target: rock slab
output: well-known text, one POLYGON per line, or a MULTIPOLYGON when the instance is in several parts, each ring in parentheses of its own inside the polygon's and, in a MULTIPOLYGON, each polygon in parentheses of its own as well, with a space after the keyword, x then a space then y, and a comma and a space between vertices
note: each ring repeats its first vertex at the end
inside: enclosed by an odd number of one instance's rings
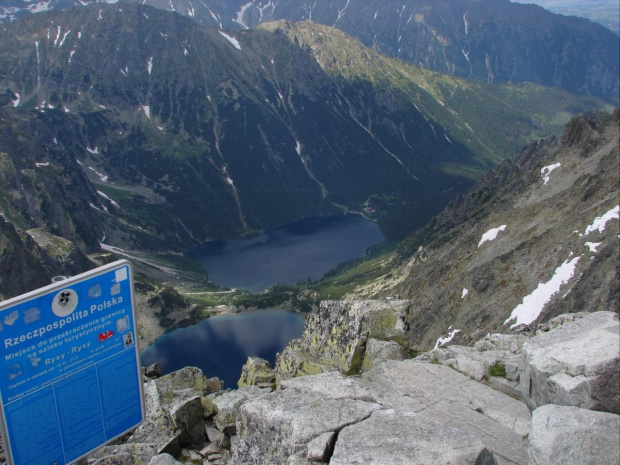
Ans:
POLYGON ((532 429, 529 439, 529 456, 531 465, 583 465, 616 464, 620 463, 620 415, 603 412, 599 412, 573 407, 550 405, 546 405, 536 409, 533 413, 532 420, 532 429))
POLYGON ((617 313, 609 312, 596 312, 547 332, 534 337, 524 342, 519 375, 519 389, 524 400, 532 410, 546 404, 565 405, 620 414, 620 350, 620 324, 617 313))

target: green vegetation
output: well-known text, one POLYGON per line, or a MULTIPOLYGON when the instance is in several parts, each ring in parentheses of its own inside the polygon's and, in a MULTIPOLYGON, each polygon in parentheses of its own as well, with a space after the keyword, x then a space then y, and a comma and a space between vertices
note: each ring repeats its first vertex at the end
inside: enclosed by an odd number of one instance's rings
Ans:
POLYGON ((504 362, 496 362, 495 364, 490 367, 489 368, 489 375, 495 377, 505 377, 506 373, 506 369, 505 364, 504 362))

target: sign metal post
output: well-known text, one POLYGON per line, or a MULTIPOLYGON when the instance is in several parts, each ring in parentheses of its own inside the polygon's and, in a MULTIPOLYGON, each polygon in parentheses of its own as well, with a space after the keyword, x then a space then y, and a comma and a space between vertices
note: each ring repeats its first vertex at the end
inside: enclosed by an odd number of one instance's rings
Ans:
POLYGON ((114 440, 135 428, 144 420, 145 412, 134 303, 132 267, 128 261, 121 260, 0 303, 0 428, 9 465, 63 465, 76 462, 99 447, 114 440))

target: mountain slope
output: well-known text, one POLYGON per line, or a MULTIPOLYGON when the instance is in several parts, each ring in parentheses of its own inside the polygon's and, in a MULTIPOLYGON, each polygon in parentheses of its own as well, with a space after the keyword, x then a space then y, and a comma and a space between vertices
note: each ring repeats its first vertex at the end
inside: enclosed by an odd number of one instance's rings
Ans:
POLYGON ((505 162, 485 175, 466 195, 458 197, 439 215, 400 245, 398 255, 400 259, 399 271, 357 290, 357 295, 399 295, 412 301, 412 311, 408 316, 410 344, 421 350, 431 349, 440 338, 469 343, 489 332, 505 332, 515 326, 544 320, 562 313, 601 310, 620 311, 620 259, 618 211, 620 199, 619 150, 620 110, 613 116, 593 115, 577 117, 568 124, 565 135, 526 147, 518 160, 505 162))
MULTIPOLYGON (((230 0, 224 2, 213 0, 121 0, 121 3, 141 3, 190 17, 206 25, 229 30, 251 28, 263 22, 283 19, 294 21, 310 20, 338 28, 362 41, 365 45, 386 55, 421 65, 442 72, 487 82, 533 82, 549 86, 556 86, 584 94, 603 95, 618 99, 619 43, 617 35, 601 26, 584 19, 553 14, 535 5, 514 4, 503 0, 341 0, 310 2, 303 0, 230 0)), ((9 0, 7 6, 0 7, 0 18, 12 19, 34 11, 61 9, 92 3, 117 3, 118 0, 9 0)))
MULTIPOLYGON (((212 238, 237 237, 305 216, 326 214, 347 210, 372 212, 390 238, 398 238, 423 222, 485 170, 532 138, 553 130, 567 113, 601 106, 597 99, 579 99, 564 92, 532 86, 486 86, 448 77, 383 58, 338 31, 311 23, 295 25, 280 23, 260 29, 233 34, 207 28, 181 16, 146 7, 126 5, 95 6, 33 16, 10 24, 0 34, 0 65, 13 72, 0 78, 7 130, 45 124, 28 150, 30 167, 52 161, 48 152, 58 144, 66 166, 79 166, 92 185, 70 200, 55 199, 71 211, 71 202, 81 202, 92 229, 80 240, 93 245, 93 236, 115 246, 183 248, 212 238), (342 52, 348 53, 348 67, 331 66, 343 60, 342 52)), ((28 136, 22 130, 19 137, 6 136, 0 148, 11 155, 28 136)))

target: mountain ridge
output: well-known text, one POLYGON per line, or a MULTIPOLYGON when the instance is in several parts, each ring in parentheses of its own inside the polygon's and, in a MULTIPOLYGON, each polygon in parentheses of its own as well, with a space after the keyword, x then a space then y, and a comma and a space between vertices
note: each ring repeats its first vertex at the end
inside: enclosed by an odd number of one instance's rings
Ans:
MULTIPOLYGON (((604 102, 591 98, 577 98, 562 91, 532 86, 489 86, 442 75, 383 58, 338 31, 310 23, 279 23, 254 30, 233 33, 202 27, 189 19, 147 7, 127 5, 94 6, 32 16, 3 28, 0 55, 3 68, 15 71, 0 78, 5 115, 11 127, 30 124, 26 120, 47 118, 52 127, 42 131, 31 165, 48 163, 46 151, 64 143, 73 167, 79 165, 93 186, 85 197, 92 200, 83 207, 104 218, 91 221, 99 240, 120 248, 185 247, 219 237, 237 237, 304 216, 363 210, 377 194, 393 196, 391 203, 374 205, 376 219, 396 238, 437 211, 457 190, 466 188, 476 177, 530 138, 560 126, 555 122, 576 109, 599 108, 604 102), (320 61, 322 57, 339 57, 328 50, 336 48, 356 56, 356 66, 344 71, 320 61), (355 78, 356 69, 378 76, 389 68, 388 79, 355 78), (54 141, 53 130, 63 131, 71 141, 54 141), (501 124, 494 115, 509 117, 513 124, 501 124), (163 215, 172 219, 166 223, 158 221, 163 215), (527 116, 535 107, 537 117, 527 116)), ((80 239, 94 245, 93 237, 80 239)))
MULTIPOLYGON (((618 94, 619 45, 617 35, 601 26, 584 19, 553 14, 536 5, 512 4, 508 0, 496 1, 484 0, 396 1, 338 0, 308 4, 302 0, 236 0, 223 3, 209 0, 122 0, 119 4, 141 3, 186 16, 206 25, 228 30, 248 29, 265 22, 283 19, 295 21, 310 20, 338 28, 362 41, 365 45, 386 55, 425 66, 438 71, 487 82, 519 82, 530 81, 549 86, 559 86, 575 92, 614 97, 618 94)), ((40 11, 67 8, 74 5, 119 3, 115 0, 53 0, 37 3, 40 11)), ((10 19, 37 7, 22 0, 11 0, 15 6, 7 6, 3 16, 10 19)))

